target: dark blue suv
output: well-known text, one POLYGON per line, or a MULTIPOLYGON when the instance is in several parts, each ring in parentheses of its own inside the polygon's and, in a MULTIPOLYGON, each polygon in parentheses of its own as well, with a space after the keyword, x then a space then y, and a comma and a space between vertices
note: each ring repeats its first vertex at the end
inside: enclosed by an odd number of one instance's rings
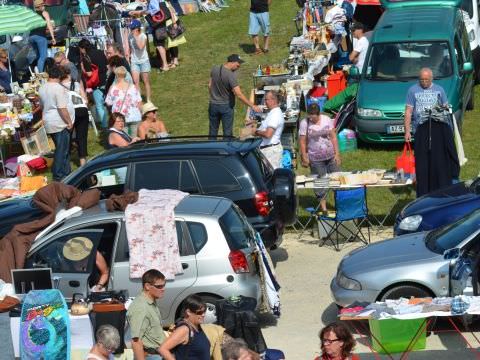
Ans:
MULTIPOLYGON (((275 247, 280 244, 285 226, 295 222, 297 201, 295 190, 294 173, 287 169, 273 169, 269 163, 259 150, 260 139, 252 139, 244 141, 234 140, 221 140, 211 141, 203 139, 178 138, 167 141, 156 140, 136 143, 127 147, 109 150, 97 156, 64 179, 64 183, 75 186, 83 191, 92 188, 99 188, 102 198, 107 198, 113 194, 120 194, 127 190, 137 191, 141 189, 176 189, 193 194, 213 195, 231 199, 241 208, 256 231, 260 232, 267 247, 275 247)), ((0 237, 10 230, 14 224, 32 220, 40 216, 42 211, 35 209, 31 199, 5 201, 0 206, 0 237)))
POLYGON ((425 195, 413 201, 403 208, 397 216, 394 227, 394 231, 395 235, 431 230, 452 223, 473 211, 480 208, 480 177, 473 180, 467 181, 455 184, 451 186, 425 195))

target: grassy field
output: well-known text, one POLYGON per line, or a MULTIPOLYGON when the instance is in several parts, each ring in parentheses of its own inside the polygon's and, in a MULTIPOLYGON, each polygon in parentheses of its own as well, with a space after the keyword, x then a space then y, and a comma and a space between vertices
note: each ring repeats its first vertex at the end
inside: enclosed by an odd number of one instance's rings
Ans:
MULTIPOLYGON (((280 63, 288 54, 287 43, 296 32, 293 20, 297 10, 294 0, 274 0, 270 11, 272 32, 270 51, 268 55, 253 55, 253 47, 247 34, 248 26, 248 13, 250 0, 230 0, 230 7, 216 13, 200 13, 184 17, 183 21, 188 29, 186 35, 188 43, 180 47, 180 66, 174 70, 164 73, 159 73, 154 70, 152 74, 153 92, 153 101, 159 108, 159 114, 163 118, 170 133, 175 136, 188 135, 206 135, 208 130, 208 91, 207 87, 211 65, 223 63, 229 54, 238 52, 246 61, 239 71, 238 77, 244 94, 248 96, 253 85, 252 75, 259 64, 280 63)), ((346 170, 359 170, 373 168, 391 169, 395 163, 395 158, 400 151, 401 146, 361 146, 357 151, 344 154, 342 168, 346 170)), ((476 110, 466 114, 463 135, 465 151, 468 161, 461 171, 461 179, 467 179, 476 176, 479 172, 480 157, 477 144, 480 126, 480 111, 476 110)), ((390 191, 386 190, 369 191, 369 209, 375 215, 385 214, 394 198, 390 191)), ((245 105, 236 103, 235 124, 236 131, 242 125, 246 110, 245 105)), ((303 207, 313 204, 314 200, 311 191, 299 192, 300 204, 303 207)), ((93 155, 103 150, 92 134, 90 139, 89 154, 93 155)), ((397 209, 413 199, 414 192, 402 194, 402 202, 397 209)), ((480 107, 480 86, 475 88, 476 104, 480 107)), ((301 212, 300 216, 305 216, 305 212, 301 212)), ((297 170, 304 173, 305 169, 297 170)))

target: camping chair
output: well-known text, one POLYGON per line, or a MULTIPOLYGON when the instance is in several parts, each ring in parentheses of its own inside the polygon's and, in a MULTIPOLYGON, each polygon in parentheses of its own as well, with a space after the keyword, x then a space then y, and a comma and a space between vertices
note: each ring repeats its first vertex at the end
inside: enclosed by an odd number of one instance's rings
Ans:
MULTIPOLYGON (((308 228, 312 221, 316 221, 320 207, 321 203, 319 198, 318 204, 314 207, 308 207, 304 209, 309 213, 309 217, 305 223, 303 225, 302 223, 298 218, 297 221, 293 226, 294 230, 297 231, 296 226, 298 222, 298 226, 303 230, 299 233, 298 239, 301 239, 303 235, 308 228)), ((312 224, 311 231, 312 236, 313 234, 313 226, 312 224)))
POLYGON ((326 241, 330 241, 334 247, 336 251, 340 251, 339 238, 344 237, 346 241, 354 241, 357 237, 365 244, 370 244, 370 231, 368 219, 368 212, 366 196, 366 187, 344 190, 335 190, 334 198, 335 198, 335 216, 319 215, 318 219, 326 235, 323 240, 320 246, 324 245, 326 241), (367 238, 360 229, 364 222, 367 226, 368 236, 367 238), (349 222, 348 227, 346 222, 349 222))

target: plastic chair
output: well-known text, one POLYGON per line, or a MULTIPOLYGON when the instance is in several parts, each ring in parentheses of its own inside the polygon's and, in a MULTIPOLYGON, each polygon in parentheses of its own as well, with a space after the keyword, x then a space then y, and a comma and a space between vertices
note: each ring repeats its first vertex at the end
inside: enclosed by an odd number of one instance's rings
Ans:
POLYGON ((370 229, 368 219, 368 212, 366 196, 366 187, 345 190, 335 190, 335 216, 319 215, 318 218, 323 229, 327 235, 319 246, 323 246, 325 242, 330 241, 334 247, 336 251, 340 251, 339 240, 341 236, 348 235, 344 241, 352 241, 358 238, 365 244, 370 244, 370 229), (360 229, 364 222, 367 226, 368 236, 367 238, 360 229), (345 224, 345 222, 351 222, 353 229, 345 224), (327 227, 325 222, 333 223, 331 227, 327 227), (344 233, 341 235, 340 232, 344 233))

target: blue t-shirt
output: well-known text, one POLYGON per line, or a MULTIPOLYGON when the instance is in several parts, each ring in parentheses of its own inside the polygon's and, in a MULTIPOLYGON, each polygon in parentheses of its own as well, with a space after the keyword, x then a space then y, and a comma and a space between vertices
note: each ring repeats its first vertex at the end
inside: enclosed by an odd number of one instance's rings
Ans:
POLYGON ((446 105, 448 102, 444 89, 440 85, 433 84, 427 89, 422 88, 418 83, 409 88, 406 99, 406 105, 413 107, 412 116, 412 124, 411 122, 412 133, 415 133, 417 127, 428 119, 428 114, 424 111, 437 105, 446 105))

